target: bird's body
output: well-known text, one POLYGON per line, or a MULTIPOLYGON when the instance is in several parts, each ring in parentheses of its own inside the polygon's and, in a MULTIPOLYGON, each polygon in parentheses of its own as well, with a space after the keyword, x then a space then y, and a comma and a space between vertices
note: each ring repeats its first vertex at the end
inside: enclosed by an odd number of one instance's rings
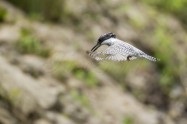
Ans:
POLYGON ((109 33, 102 35, 98 40, 97 45, 93 47, 91 51, 92 51, 90 55, 97 60, 108 60, 119 61, 123 61, 127 60, 129 61, 138 58, 145 58, 151 61, 157 61, 157 59, 153 57, 148 55, 142 51, 128 43, 121 40, 117 39, 115 34, 111 33, 109 33), (108 48, 101 52, 95 52, 96 49, 102 45, 108 45, 108 48))

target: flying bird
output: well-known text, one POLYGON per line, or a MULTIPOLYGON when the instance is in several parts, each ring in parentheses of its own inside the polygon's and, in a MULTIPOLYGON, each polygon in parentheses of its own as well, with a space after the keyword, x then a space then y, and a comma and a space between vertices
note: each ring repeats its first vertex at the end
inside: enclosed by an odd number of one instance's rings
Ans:
POLYGON ((101 35, 98 39, 97 44, 93 47, 89 53, 90 56, 99 61, 104 60, 121 61, 128 61, 133 60, 139 58, 145 58, 151 61, 158 61, 158 59, 151 56, 145 53, 139 49, 126 42, 123 41, 117 38, 115 34, 111 32, 110 32, 103 35, 101 35), (109 47, 104 50, 104 51, 99 52, 95 51, 102 45, 106 45, 109 47))

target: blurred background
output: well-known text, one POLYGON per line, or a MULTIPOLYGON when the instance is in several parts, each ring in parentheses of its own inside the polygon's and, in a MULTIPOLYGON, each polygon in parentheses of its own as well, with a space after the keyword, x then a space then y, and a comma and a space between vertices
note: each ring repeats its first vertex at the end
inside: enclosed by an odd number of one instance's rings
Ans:
POLYGON ((100 0, 7 0, 0 0, 0 124, 187 124, 187 118, 187 34, 187 0, 100 0), (114 32, 119 38, 132 44, 147 53, 160 59, 160 61, 155 63, 147 60, 141 59, 128 62, 115 62, 109 61, 97 62, 87 55, 86 51, 91 49, 95 44, 99 36, 108 32, 114 32))

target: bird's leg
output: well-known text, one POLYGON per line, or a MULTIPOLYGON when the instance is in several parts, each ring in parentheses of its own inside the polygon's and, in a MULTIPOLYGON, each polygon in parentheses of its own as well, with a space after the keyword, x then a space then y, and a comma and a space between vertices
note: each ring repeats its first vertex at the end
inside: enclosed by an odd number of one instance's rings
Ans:
POLYGON ((137 56, 133 55, 128 55, 127 57, 127 61, 129 61, 133 60, 137 58, 137 56))
POLYGON ((131 58, 133 57, 130 55, 127 56, 127 61, 130 61, 130 57, 131 58))

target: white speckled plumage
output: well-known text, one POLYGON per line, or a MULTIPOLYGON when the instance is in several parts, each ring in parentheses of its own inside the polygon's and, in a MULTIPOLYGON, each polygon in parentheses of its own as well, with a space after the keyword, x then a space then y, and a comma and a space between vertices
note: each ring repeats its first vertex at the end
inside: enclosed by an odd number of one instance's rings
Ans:
POLYGON ((159 60, 145 53, 139 49, 126 42, 123 41, 116 38, 115 34, 111 33, 108 33, 103 35, 98 39, 98 41, 97 45, 92 48, 90 55, 91 56, 97 60, 99 61, 104 60, 120 61, 124 61, 129 60, 127 61, 133 60, 137 58, 145 58, 151 61, 155 61, 159 60), (95 50, 102 45, 108 45, 109 47, 103 51, 101 52, 96 52, 95 50))

